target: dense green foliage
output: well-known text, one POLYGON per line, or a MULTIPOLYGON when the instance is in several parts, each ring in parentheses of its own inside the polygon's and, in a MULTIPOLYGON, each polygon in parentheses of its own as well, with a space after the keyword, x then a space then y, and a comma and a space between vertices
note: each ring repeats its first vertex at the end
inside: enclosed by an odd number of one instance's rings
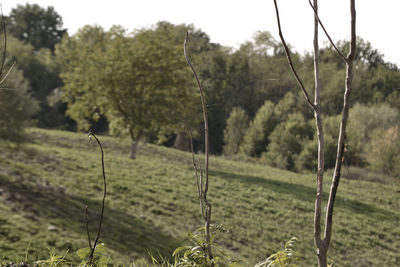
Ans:
MULTIPOLYGON (((189 52, 198 70, 206 93, 210 124, 211 150, 213 154, 239 155, 231 158, 243 159, 297 172, 313 171, 316 167, 316 139, 312 112, 306 104, 287 66, 286 58, 278 42, 267 32, 257 32, 253 39, 235 50, 211 43, 206 34, 190 25, 175 25, 162 21, 151 27, 129 32, 119 26, 114 26, 108 31, 96 26, 86 26, 70 37, 62 27, 62 18, 52 9, 27 4, 13 9, 7 19, 9 27, 7 66, 14 60, 17 65, 0 89, 0 144, 2 152, 0 156, 0 265, 5 261, 26 259, 44 266, 56 263, 84 263, 88 252, 82 215, 84 205, 89 204, 89 223, 91 231, 95 230, 100 202, 99 162, 95 146, 86 145, 80 136, 70 133, 32 129, 27 144, 14 143, 24 139, 24 129, 32 124, 32 117, 43 127, 74 128, 73 118, 80 130, 100 129, 118 136, 129 136, 133 142, 143 139, 168 145, 186 141, 184 133, 187 127, 194 129, 196 149, 203 143, 200 107, 194 83, 182 56, 182 40, 186 30, 192 34, 189 52)), ((343 180, 335 211, 334 238, 330 255, 340 265, 348 266, 393 265, 398 263, 400 206, 398 199, 400 170, 400 92, 400 72, 396 65, 384 61, 383 56, 369 42, 359 39, 355 67, 353 106, 351 110, 343 172, 344 177, 380 181, 374 182, 343 180)), ((106 264, 128 264, 148 261, 147 252, 158 253, 162 259, 176 261, 184 266, 186 260, 208 265, 203 253, 204 245, 194 231, 200 222, 189 154, 147 144, 140 158, 134 162, 125 159, 127 139, 104 138, 107 151, 107 172, 111 177, 101 249, 101 256, 95 259, 106 264)), ((242 260, 243 267, 255 264, 280 248, 279 242, 300 235, 299 250, 307 267, 315 261, 312 242, 312 210, 315 187, 313 178, 258 165, 212 157, 210 174, 213 190, 209 193, 213 206, 213 226, 222 224, 226 230, 212 244, 219 249, 214 260, 225 263, 237 263, 231 258, 242 260)), ((324 118, 327 169, 333 167, 343 99, 344 66, 330 46, 321 48, 322 109, 324 118)), ((310 91, 313 83, 312 55, 293 53, 293 59, 310 91)), ((289 263, 297 258, 289 246, 261 262, 261 266, 282 261, 289 263)), ((344 52, 349 44, 339 41, 337 46, 344 52)))
POLYGON ((15 141, 20 141, 24 140, 26 136, 24 131, 25 127, 32 125, 31 117, 38 109, 38 104, 32 98, 29 90, 29 86, 23 76, 22 72, 16 68, 14 68, 4 83, 0 85, 0 138, 15 141))
POLYGON ((153 29, 137 31, 130 35, 120 28, 116 27, 107 32, 98 27, 86 27, 82 29, 73 37, 64 39, 61 45, 57 47, 57 55, 63 70, 61 74, 65 84, 63 88, 64 99, 69 105, 68 114, 77 121, 80 129, 89 130, 92 121, 98 121, 103 115, 109 122, 111 133, 119 135, 125 132, 135 142, 145 134, 174 132, 176 128, 183 128, 185 124, 192 127, 199 109, 194 104, 197 96, 182 56, 182 43, 172 36, 181 34, 183 29, 164 22, 159 24, 153 29))
MULTIPOLYGON (((97 228, 102 196, 102 182, 100 157, 97 145, 83 134, 33 129, 29 131, 32 142, 18 148, 10 143, 1 141, 0 170, 0 234, 0 259, 4 262, 24 260, 26 253, 29 262, 49 258, 49 254, 65 256, 65 260, 77 263, 81 262, 76 251, 87 246, 84 218, 85 205, 89 205, 89 228, 93 236, 97 228)), ((141 156, 134 161, 127 158, 126 146, 129 142, 99 135, 104 147, 108 188, 104 224, 100 240, 113 264, 139 262, 141 258, 148 258, 147 251, 172 258, 173 251, 178 247, 187 245, 187 231, 193 232, 201 225, 196 188, 190 154, 154 145, 145 144, 141 156)), ((241 266, 251 266, 282 249, 283 243, 294 235, 300 238, 295 249, 303 256, 299 266, 311 266, 315 264, 315 250, 313 246, 313 213, 315 189, 315 178, 311 175, 303 175, 254 164, 211 157, 209 199, 213 204, 213 225, 221 225, 230 232, 219 232, 214 240, 231 258, 241 260, 241 266)), ((347 171, 345 166, 335 209, 333 241, 329 256, 339 266, 394 266, 399 262, 400 236, 400 202, 397 196, 400 191, 398 183, 389 184, 346 179, 347 171)))
POLYGON ((7 26, 7 56, 10 62, 15 61, 18 68, 23 71, 23 75, 31 89, 32 95, 39 104, 40 108, 39 113, 33 114, 40 127, 57 127, 67 129, 73 129, 73 122, 64 115, 66 105, 62 103, 57 95, 57 88, 61 87, 62 83, 59 73, 59 67, 54 58, 53 51, 56 44, 60 41, 62 36, 66 33, 66 29, 61 29, 62 25, 62 20, 52 7, 45 9, 35 4, 27 4, 23 6, 19 5, 11 11, 6 20, 7 26))
POLYGON ((270 101, 266 101, 257 113, 254 119, 250 124, 248 129, 246 132, 241 145, 241 152, 249 156, 259 156, 266 148, 268 144, 269 136, 276 126, 277 120, 276 116, 274 112, 274 104, 270 101))
POLYGON ((241 144, 249 123, 249 119, 245 111, 241 108, 234 108, 231 113, 226 123, 227 125, 224 131, 224 139, 225 143, 224 148, 224 155, 234 155, 238 153, 240 144, 241 144))
MULTIPOLYGON (((34 117, 40 127, 55 127, 74 130, 75 121, 80 129, 90 129, 120 135, 130 135, 133 141, 141 139, 182 149, 189 149, 185 127, 193 129, 195 150, 203 147, 201 116, 195 85, 182 54, 182 43, 185 31, 190 31, 189 53, 198 72, 207 98, 209 120, 210 150, 213 154, 243 154, 254 157, 261 157, 262 161, 284 168, 301 171, 315 169, 316 141, 308 133, 295 142, 296 146, 286 156, 281 142, 291 141, 296 135, 277 138, 272 138, 271 134, 278 124, 281 131, 291 114, 298 114, 299 124, 304 120, 310 127, 314 127, 312 110, 307 106, 287 65, 286 57, 280 43, 268 32, 256 32, 252 40, 244 43, 236 50, 211 43, 207 34, 191 25, 174 25, 163 21, 149 28, 137 29, 131 33, 117 25, 108 31, 96 26, 84 26, 74 35, 68 36, 62 26, 62 19, 53 8, 27 4, 13 9, 7 19, 9 26, 9 58, 16 61, 32 91, 32 95, 40 105, 40 110, 34 117), (228 121, 235 108, 241 108, 248 117, 249 127, 235 126, 242 131, 233 134, 234 122, 228 121), (269 125, 264 125, 260 116, 264 112, 266 100, 271 102, 269 125), (29 31, 29 35, 22 34, 29 31)), ((390 116, 398 114, 400 103, 398 85, 400 81, 400 72, 397 66, 385 61, 383 55, 367 41, 358 37, 352 100, 356 110, 359 105, 373 113, 373 107, 391 107, 390 116)), ((320 69, 322 88, 322 110, 326 123, 326 167, 332 167, 335 157, 337 129, 339 125, 338 116, 342 109, 344 81, 344 65, 330 45, 320 48, 320 69)), ((348 136, 345 164, 368 168, 371 164, 363 145, 369 142, 368 125, 359 126, 359 116, 353 115, 354 119, 350 119, 350 132, 348 136)), ((311 94, 313 86, 313 54, 292 53, 293 61, 311 94)), ((338 41, 338 48, 345 54, 348 48, 348 41, 338 41)), ((370 167, 376 171, 385 172, 382 168, 370 167)), ((377 126, 382 130, 388 129, 377 126)))
POLYGON ((303 151, 303 144, 310 140, 313 135, 313 128, 307 120, 299 113, 291 113, 286 121, 280 123, 273 131, 270 136, 270 143, 268 146, 266 156, 273 166, 284 169, 295 170, 297 165, 298 165, 297 160, 298 155, 303 151))
POLYGON ((21 40, 33 46, 35 50, 39 50, 43 48, 47 48, 53 51, 57 43, 61 40, 62 36, 66 33, 66 29, 62 28, 63 24, 62 17, 50 6, 45 9, 36 4, 30 4, 28 3, 24 5, 17 5, 17 7, 12 9, 7 20, 7 29, 9 33, 21 40))

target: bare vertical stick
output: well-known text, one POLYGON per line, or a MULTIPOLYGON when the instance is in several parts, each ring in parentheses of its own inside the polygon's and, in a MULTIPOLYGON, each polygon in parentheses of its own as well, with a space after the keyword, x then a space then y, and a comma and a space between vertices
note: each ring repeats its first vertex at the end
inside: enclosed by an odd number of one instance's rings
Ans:
POLYGON ((321 104, 320 97, 321 86, 320 82, 319 67, 319 46, 318 25, 319 21, 318 14, 318 0, 314 0, 314 4, 313 8, 315 13, 314 20, 314 40, 313 44, 314 50, 314 67, 315 89, 314 104, 316 108, 314 111, 314 114, 317 132, 318 148, 318 163, 317 167, 316 188, 317 192, 316 194, 314 214, 314 242, 317 249, 317 256, 319 257, 321 250, 324 250, 324 245, 321 239, 321 211, 323 191, 324 160, 325 145, 324 141, 324 137, 320 104, 321 104))
POLYGON ((344 104, 342 112, 342 117, 338 141, 336 161, 327 207, 326 218, 325 231, 324 242, 328 248, 331 238, 332 228, 332 223, 333 209, 336 195, 341 175, 341 168, 344 151, 345 144, 347 123, 349 114, 350 102, 350 98, 352 91, 353 68, 353 64, 355 56, 356 46, 356 19, 355 0, 350 0, 351 28, 351 38, 349 46, 349 52, 346 57, 346 78, 345 83, 344 104))
POLYGON ((2 76, 6 60, 7 44, 7 35, 5 19, 3 13, 1 3, 0 5, 1 17, 3 30, 4 38, 4 47, 3 54, 1 62, 0 71, 0 85, 3 84, 3 83, 15 65, 15 60, 12 65, 2 79, 1 76, 2 76))
POLYGON ((198 191, 198 195, 200 203, 201 213, 203 220, 206 220, 205 213, 204 213, 203 194, 203 182, 202 171, 201 166, 199 161, 200 175, 199 174, 199 173, 196 162, 195 161, 193 143, 193 137, 191 129, 189 127, 190 140, 190 144, 192 156, 192 163, 194 170, 194 175, 196 180, 196 184, 198 191))
POLYGON ((103 220, 104 210, 105 206, 106 190, 106 179, 104 161, 104 153, 103 148, 99 140, 94 133, 90 132, 89 133, 88 135, 91 140, 92 135, 94 137, 101 151, 101 155, 102 171, 104 188, 103 195, 101 213, 99 221, 98 232, 92 247, 91 250, 88 261, 90 265, 91 264, 93 257, 99 238, 101 232, 101 228, 103 220))
POLYGON ((85 209, 85 223, 87 234, 88 240, 90 251, 92 250, 92 247, 90 235, 88 223, 88 207, 86 204, 85 209))
MULTIPOLYGON (((188 31, 186 32, 184 44, 184 55, 187 62, 190 67, 193 74, 196 80, 200 94, 203 109, 204 125, 205 150, 205 173, 204 190, 202 194, 204 203, 206 204, 205 213, 205 238, 207 245, 207 252, 208 256, 211 261, 213 260, 213 256, 210 242, 211 238, 210 232, 211 212, 211 205, 208 201, 207 196, 209 180, 208 174, 209 158, 209 143, 208 124, 207 107, 206 102, 205 95, 198 77, 196 72, 188 57, 186 47, 189 37, 188 31)), ((214 266, 213 261, 210 266, 214 266)), ((200 176, 202 173, 200 171, 200 176)))
POLYGON ((4 34, 4 47, 2 60, 0 68, 0 78, 1 76, 4 68, 6 57, 7 44, 7 40, 6 25, 5 20, 2 9, 2 5, 0 4, 1 17, 2 21, 2 26, 4 34))

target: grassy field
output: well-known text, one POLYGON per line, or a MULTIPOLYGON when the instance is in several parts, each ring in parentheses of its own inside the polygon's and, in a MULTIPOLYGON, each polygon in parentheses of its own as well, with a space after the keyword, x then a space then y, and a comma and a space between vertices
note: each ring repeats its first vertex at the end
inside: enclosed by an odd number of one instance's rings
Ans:
MULTIPOLYGON (((31 141, 20 146, 0 141, 0 263, 11 261, 34 261, 49 257, 50 253, 65 255, 68 261, 77 262, 76 250, 87 246, 84 218, 85 205, 89 205, 89 226, 94 239, 102 196, 102 181, 99 149, 94 141, 90 141, 85 134, 33 129, 29 131, 31 141)), ((137 160, 128 159, 129 142, 109 137, 99 136, 104 146, 108 187, 104 224, 101 239, 112 259, 113 264, 126 265, 147 257, 148 251, 168 255, 178 246, 186 244, 187 233, 202 226, 190 154, 158 146, 148 144, 141 146, 137 160)), ((210 184, 209 199, 213 206, 213 223, 220 224, 230 232, 219 232, 215 240, 234 258, 241 259, 243 266, 252 266, 270 254, 281 249, 284 243, 294 236, 300 238, 295 248, 304 256, 300 266, 317 266, 313 241, 313 212, 315 189, 314 175, 303 175, 250 163, 211 157, 210 162, 210 184)), ((335 209, 332 241, 328 256, 337 266, 397 266, 400 261, 400 185, 342 179, 339 189, 335 209)), ((327 180, 325 191, 330 187, 327 180)))

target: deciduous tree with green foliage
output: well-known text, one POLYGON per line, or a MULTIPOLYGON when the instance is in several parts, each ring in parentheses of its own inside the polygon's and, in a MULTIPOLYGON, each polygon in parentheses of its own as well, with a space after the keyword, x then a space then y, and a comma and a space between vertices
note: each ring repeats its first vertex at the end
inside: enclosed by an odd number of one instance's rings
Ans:
POLYGON ((63 27, 63 22, 61 16, 56 12, 54 8, 50 6, 45 9, 36 4, 30 4, 28 3, 24 5, 19 5, 11 10, 7 21, 9 33, 19 39, 32 45, 37 50, 44 48, 48 48, 52 51, 54 51, 55 45, 60 41, 62 37, 67 31, 61 27, 63 27))
POLYGON ((30 95, 28 82, 25 80, 21 71, 14 67, 10 74, 8 75, 6 80, 0 86, 0 114, 2 114, 0 117, 0 138, 18 142, 23 141, 25 137, 24 130, 26 127, 32 125, 32 117, 38 110, 38 105, 36 101, 32 99, 31 95, 30 95))
POLYGON ((303 149, 303 145, 312 138, 314 130, 311 124, 299 113, 293 113, 289 115, 288 119, 277 126, 275 128, 269 137, 270 141, 268 145, 266 156, 269 162, 274 166, 285 169, 296 170, 296 162, 298 156, 303 149))
POLYGON ((248 129, 243 139, 243 141, 240 147, 240 151, 245 154, 249 156, 260 156, 262 152, 264 152, 269 142, 269 136, 272 132, 277 124, 277 120, 276 116, 274 112, 274 104, 270 101, 266 101, 262 107, 258 111, 254 119, 250 124, 248 129))
POLYGON ((224 143, 225 141, 224 150, 224 155, 235 155, 239 150, 240 144, 241 144, 246 131, 248 126, 249 120, 248 116, 242 108, 234 108, 231 113, 226 123, 226 127, 224 131, 224 143))
POLYGON ((88 129, 91 121, 96 121, 102 116, 106 117, 110 124, 111 132, 118 135, 123 134, 129 135, 132 141, 130 157, 135 159, 138 141, 149 132, 158 133, 173 132, 177 128, 182 128, 186 125, 191 126, 198 116, 196 105, 193 104, 196 99, 196 92, 193 88, 194 84, 186 74, 186 65, 181 53, 181 43, 174 39, 177 29, 171 24, 162 22, 150 29, 143 29, 130 34, 120 27, 114 27, 108 33, 99 27, 87 26, 70 38, 65 38, 57 49, 56 53, 62 65, 62 77, 65 83, 64 90, 64 98, 68 103, 68 114, 77 121, 80 129, 88 129))

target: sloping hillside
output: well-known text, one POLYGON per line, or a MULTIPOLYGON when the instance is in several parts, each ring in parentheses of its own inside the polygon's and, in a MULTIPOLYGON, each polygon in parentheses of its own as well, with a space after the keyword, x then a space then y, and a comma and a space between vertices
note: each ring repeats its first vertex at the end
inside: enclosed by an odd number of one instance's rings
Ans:
MULTIPOLYGON (((96 143, 89 140, 85 134, 31 129, 31 142, 20 146, 0 141, 0 258, 2 262, 23 261, 26 256, 30 263, 47 257, 52 253, 63 255, 71 262, 78 261, 75 251, 87 246, 84 218, 85 205, 89 205, 89 227, 95 236, 102 195, 102 183, 100 154, 96 143)), ((185 243, 187 232, 202 227, 190 154, 154 145, 143 145, 136 160, 128 159, 128 141, 99 136, 104 147, 108 192, 106 203, 105 218, 101 238, 112 258, 113 264, 125 264, 147 257, 147 251, 158 251, 163 255, 170 255, 175 248, 185 243)), ((213 223, 223 225, 229 232, 218 233, 216 239, 234 258, 241 259, 244 266, 251 266, 281 248, 283 244, 293 236, 299 237, 296 249, 305 257, 300 266, 316 266, 313 241, 314 176, 302 175, 258 165, 212 157, 210 161, 210 184, 209 199, 213 205, 213 223)), ((339 188, 334 218, 332 246, 328 256, 339 266, 395 266, 400 260, 400 184, 384 184, 343 179, 339 188)))

